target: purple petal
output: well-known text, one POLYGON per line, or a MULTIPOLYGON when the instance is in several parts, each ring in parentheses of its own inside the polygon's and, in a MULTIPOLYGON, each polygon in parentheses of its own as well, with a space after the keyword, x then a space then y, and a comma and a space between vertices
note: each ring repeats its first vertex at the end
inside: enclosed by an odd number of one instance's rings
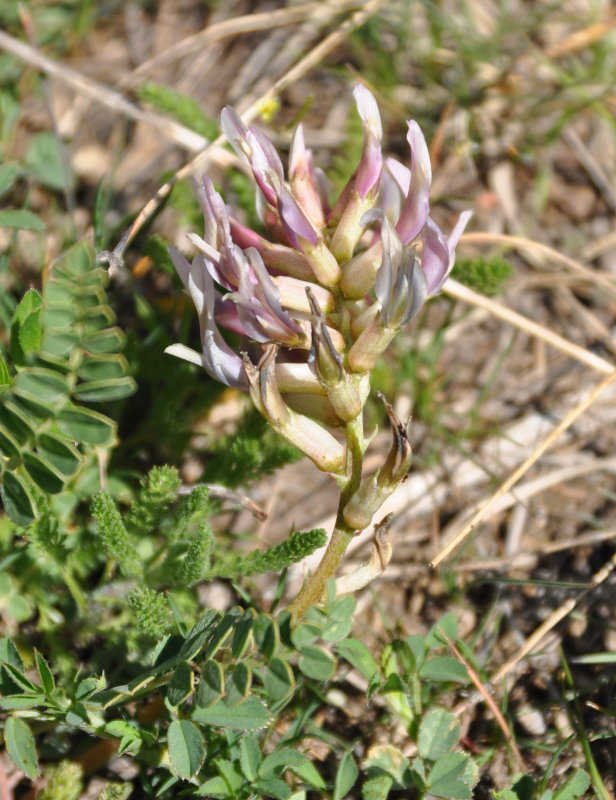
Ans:
POLYGON ((249 128, 246 139, 249 150, 249 161, 255 180, 266 200, 271 206, 276 207, 278 194, 283 183, 284 175, 281 161, 273 145, 266 136, 254 128, 249 128))
POLYGON ((245 332, 251 339, 263 343, 274 341, 289 345, 295 345, 302 337, 301 329, 281 306, 280 293, 269 275, 257 250, 249 248, 245 255, 238 249, 239 286, 237 291, 227 297, 236 304, 240 323, 245 332))
POLYGON ((168 249, 169 255, 180 279, 186 290, 188 290, 188 282, 190 271, 190 264, 185 257, 181 255, 175 247, 169 245, 168 249))
POLYGON ((355 188, 362 200, 379 185, 382 168, 382 156, 381 147, 382 129, 379 111, 375 98, 365 86, 359 84, 354 90, 354 94, 358 111, 363 123, 364 139, 363 149, 355 180, 355 188))
POLYGON ((245 148, 247 129, 238 113, 230 106, 225 106, 221 113, 221 127, 225 136, 237 154, 242 158, 247 158, 247 154, 245 148))
POLYGON ((398 184, 389 171, 383 170, 381 178, 379 196, 377 202, 377 207, 381 209, 385 215, 394 225, 400 217, 402 196, 398 184))
POLYGON ((450 235, 446 237, 430 217, 422 235, 423 243, 422 266, 428 279, 429 295, 433 295, 441 289, 453 267, 455 260, 455 248, 465 228, 473 213, 470 209, 461 213, 455 226, 450 235))
POLYGON ((295 130, 292 141, 289 158, 289 176, 293 193, 300 206, 307 216, 317 227, 322 228, 325 222, 325 211, 315 182, 314 169, 312 154, 306 148, 301 123, 295 130))
POLYGON ((398 234, 404 243, 408 243, 418 235, 426 223, 429 212, 429 197, 432 174, 429 153, 425 139, 418 124, 414 121, 409 121, 407 138, 411 151, 411 177, 410 186, 407 196, 397 227, 398 234))
POLYGON ((286 187, 282 186, 278 198, 278 209, 282 225, 290 243, 297 249, 302 250, 299 240, 299 237, 309 242, 314 246, 316 246, 318 239, 317 233, 303 212, 294 198, 286 187))
MULTIPOLYGON (((201 364, 211 376, 229 386, 247 390, 248 384, 240 357, 231 350, 222 337, 217 327, 214 317, 214 307, 218 293, 215 291, 212 279, 205 267, 205 259, 196 256, 192 264, 187 286, 199 315, 202 345, 201 364)), ((165 351, 196 364, 195 352, 183 345, 177 344, 165 351)))
POLYGON ((430 296, 436 293, 443 284, 448 274, 450 257, 448 243, 444 234, 432 219, 428 218, 422 232, 422 241, 423 247, 421 259, 421 265, 428 282, 428 295, 430 296))
POLYGON ((450 258, 450 269, 452 268, 455 260, 455 250, 460 238, 473 214, 473 210, 467 210, 461 213, 455 226, 451 233, 447 239, 450 258))
POLYGON ((411 170, 394 158, 388 157, 385 162, 388 172, 397 184, 404 197, 408 195, 411 183, 411 170))
POLYGON ((376 297, 382 307, 385 307, 389 301, 396 276, 397 268, 401 258, 402 248, 402 244, 398 236, 387 219, 384 219, 381 229, 382 251, 382 263, 376 274, 374 284, 376 297))
POLYGON ((274 145, 268 137, 258 128, 251 126, 248 128, 247 139, 248 143, 253 149, 253 157, 258 158, 260 163, 262 163, 276 175, 282 183, 284 179, 284 169, 279 155, 274 145))

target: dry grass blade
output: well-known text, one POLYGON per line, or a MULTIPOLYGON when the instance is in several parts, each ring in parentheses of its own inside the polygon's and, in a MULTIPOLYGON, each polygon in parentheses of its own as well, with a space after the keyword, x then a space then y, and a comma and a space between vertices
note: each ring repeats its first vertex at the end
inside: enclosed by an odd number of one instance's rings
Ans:
POLYGON ((616 25, 616 13, 612 10, 608 13, 605 21, 594 23, 572 33, 546 51, 545 56, 550 59, 559 59, 569 54, 578 52, 594 44, 606 36, 616 25))
POLYGON ((516 768, 521 771, 525 768, 522 756, 516 745, 514 736, 505 718, 495 702, 482 682, 479 676, 472 666, 464 657, 457 647, 447 636, 441 629, 439 632, 446 642, 457 660, 465 666, 468 672, 470 679, 492 713, 504 736, 512 751, 516 764, 516 768))
POLYGON ((0 49, 4 50, 48 75, 61 81, 78 92, 127 117, 155 128, 166 137, 181 147, 191 152, 201 151, 208 143, 205 138, 186 127, 167 118, 142 109, 124 98, 121 94, 42 54, 38 50, 11 36, 4 31, 0 31, 0 49))
MULTIPOLYGON (((363 24, 378 11, 384 0, 369 0, 362 9, 347 19, 333 32, 326 37, 255 101, 240 113, 245 124, 251 121, 258 115, 265 104, 298 80, 323 59, 325 55, 340 43, 354 30, 363 24)), ((124 235, 112 253, 101 253, 99 259, 108 261, 112 271, 122 265, 124 252, 145 223, 171 191, 177 181, 190 176, 199 169, 204 169, 215 149, 225 142, 225 138, 221 135, 193 159, 181 168, 168 182, 161 186, 154 196, 148 201, 124 235)))
POLYGON ((486 558, 478 560, 459 563, 454 566, 453 570, 457 573, 462 573, 491 570, 489 571, 502 570, 509 571, 513 569, 529 568, 535 565, 539 557, 581 547, 591 546, 616 539, 616 528, 602 531, 594 531, 554 542, 550 542, 538 548, 499 558, 486 558))
POLYGON ((308 19, 320 18, 324 21, 363 5, 356 1, 333 4, 325 4, 321 2, 312 2, 286 8, 282 8, 260 13, 254 13, 228 19, 213 24, 194 34, 183 39, 139 65, 121 85, 125 86, 133 86, 157 68, 181 58, 209 44, 231 36, 276 28, 298 23, 308 19))
POLYGON ((482 232, 465 233, 461 238, 461 242, 471 244, 499 244, 519 250, 534 251, 557 263, 561 264, 585 277, 590 283, 600 285, 609 291, 612 296, 616 298, 616 284, 613 279, 599 272, 594 271, 586 266, 548 246, 527 238, 513 235, 482 232))
POLYGON ((503 483, 491 497, 477 512, 454 539, 445 546, 441 551, 431 562, 431 566, 435 567, 452 553, 487 515, 493 507, 518 481, 549 448, 565 430, 569 428, 595 401, 606 388, 616 381, 616 369, 593 389, 590 394, 569 411, 561 421, 531 454, 503 483))
POLYGON ((499 682, 510 673, 519 662, 537 648, 551 630, 562 620, 585 598, 598 586, 606 580, 616 569, 616 553, 592 576, 589 586, 576 597, 569 599, 560 606, 542 623, 537 627, 514 656, 499 668, 499 670, 490 678, 493 683, 499 682))
POLYGON ((449 279, 443 289, 445 293, 483 309, 495 316, 542 340, 581 362, 604 374, 610 374, 614 369, 614 365, 597 355, 555 333, 549 329, 500 304, 472 290, 453 279, 449 279))

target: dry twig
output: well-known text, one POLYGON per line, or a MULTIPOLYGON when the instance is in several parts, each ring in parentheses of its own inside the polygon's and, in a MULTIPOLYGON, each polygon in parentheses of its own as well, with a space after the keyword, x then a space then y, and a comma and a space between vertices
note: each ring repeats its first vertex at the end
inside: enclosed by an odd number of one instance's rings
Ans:
POLYGON ((592 390, 590 394, 569 411, 556 427, 552 431, 518 468, 508 477, 491 497, 477 512, 457 536, 443 548, 439 554, 432 560, 431 566, 435 567, 451 554, 485 517, 502 496, 506 494, 556 440, 559 436, 573 424, 595 401, 602 391, 616 381, 616 369, 592 390))

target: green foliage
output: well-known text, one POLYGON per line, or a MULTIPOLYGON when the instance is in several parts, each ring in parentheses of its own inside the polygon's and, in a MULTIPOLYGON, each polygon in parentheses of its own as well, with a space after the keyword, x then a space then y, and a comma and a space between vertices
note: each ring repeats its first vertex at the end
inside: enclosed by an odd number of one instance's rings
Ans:
POLYGON ((93 446, 112 446, 115 436, 115 425, 109 418, 80 405, 84 402, 102 402, 126 397, 134 391, 134 381, 126 375, 128 367, 121 353, 125 335, 114 325, 115 316, 107 304, 105 288, 108 279, 105 271, 94 266, 94 254, 89 244, 81 241, 53 264, 41 295, 30 289, 15 310, 11 324, 10 352, 14 371, 11 382, 0 396, 0 487, 5 510, 18 525, 26 526, 38 516, 36 495, 40 492, 59 494, 87 463, 93 446))
POLYGON ((163 595, 147 587, 137 587, 128 595, 128 603, 133 614, 139 631, 145 636, 160 639, 169 632, 171 623, 169 606, 163 595))
POLYGON ((273 546, 262 552, 254 551, 246 556, 235 556, 228 564, 222 565, 215 564, 208 576, 230 578, 259 574, 270 571, 281 571, 292 564, 302 560, 327 542, 327 535, 323 529, 315 529, 307 532, 294 532, 281 544, 273 546))
POLYGON ((259 414, 253 409, 246 414, 235 433, 221 439, 215 450, 215 459, 205 469, 204 480, 208 482, 219 482, 232 488, 249 483, 260 476, 269 474, 285 464, 296 460, 301 457, 299 451, 276 434, 259 414))
POLYGON ((143 255, 150 257, 156 266, 162 269, 175 280, 177 280, 177 274, 174 267, 168 252, 168 243, 159 234, 153 234, 145 239, 142 248, 143 255))
POLYGON ((45 777, 47 782, 38 795, 39 800, 77 800, 81 795, 83 788, 83 768, 78 763, 67 760, 62 760, 58 764, 45 770, 45 777))
POLYGON ((92 499, 92 513, 98 523, 98 532, 106 553, 118 563, 121 572, 127 577, 136 577, 142 573, 142 567, 137 550, 128 535, 121 516, 113 500, 108 492, 103 492, 92 499))
POLYGON ((72 186, 74 182, 74 177, 68 167, 68 162, 62 150, 62 146, 57 136, 47 131, 43 131, 34 135, 29 142, 25 157, 25 164, 31 176, 41 184, 53 190, 62 190, 72 186))
POLYGON ((136 88, 136 93, 141 101, 148 104, 210 140, 215 139, 219 134, 218 124, 213 120, 205 115, 199 103, 193 98, 170 87, 152 82, 145 82, 136 88))
POLYGON ((514 267, 507 261, 498 255, 490 258, 479 257, 475 258, 457 258, 452 273, 452 277, 472 289, 489 297, 494 296, 501 292, 503 286, 514 273, 514 267))
POLYGON ((180 478, 176 469, 168 466, 152 468, 145 479, 141 482, 141 489, 129 512, 126 516, 126 524, 135 533, 147 533, 157 524, 164 515, 168 505, 175 500, 177 490, 180 484, 180 478))
POLYGON ((134 787, 128 783, 109 782, 105 787, 99 796, 97 800, 127 800, 132 792, 134 787))

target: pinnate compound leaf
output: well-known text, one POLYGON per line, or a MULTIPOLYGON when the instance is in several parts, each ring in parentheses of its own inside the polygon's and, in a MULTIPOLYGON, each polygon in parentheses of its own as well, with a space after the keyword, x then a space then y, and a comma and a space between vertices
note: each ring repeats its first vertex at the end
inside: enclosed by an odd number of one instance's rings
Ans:
POLYGON ((236 665, 231 674, 226 681, 226 690, 225 701, 227 705, 231 706, 239 703, 246 699, 250 690, 252 683, 252 673, 249 667, 243 661, 236 665))
POLYGON ((265 689, 272 700, 277 701, 287 696, 295 687, 295 680, 292 668, 289 663, 277 657, 273 657, 269 662, 267 669, 264 674, 263 680, 265 689))
POLYGON ((35 290, 31 289, 24 296, 16 308, 11 321, 10 338, 10 355, 15 365, 22 366, 25 362, 26 357, 30 352, 34 352, 39 348, 41 335, 40 318, 42 299, 41 295, 35 290), (22 329, 24 331, 22 345, 22 329))
POLYGON ((393 780, 388 774, 381 774, 368 777, 364 782, 362 786, 362 800, 387 800, 390 790, 393 785, 393 780))
POLYGON ((18 650, 10 638, 6 637, 0 639, 0 663, 8 663, 20 671, 24 671, 24 665, 18 650))
POLYGON ((9 717, 6 722, 4 731, 6 747, 9 754, 15 765, 25 773, 28 777, 32 779, 36 778, 39 772, 34 739, 29 727, 23 720, 19 718, 9 717))
POLYGON ((78 374, 81 379, 85 381, 97 381, 106 380, 123 377, 128 370, 128 365, 124 356, 120 354, 98 356, 88 355, 84 357, 81 364, 78 369, 78 374))
POLYGON ((196 725, 188 720, 173 720, 169 726, 167 738, 169 755, 174 772, 181 778, 187 779, 193 776, 200 768, 205 757, 205 748, 202 735, 196 725))
POLYGON ((259 768, 259 776, 264 780, 280 774, 285 770, 289 770, 306 783, 315 788, 322 791, 326 790, 326 784, 309 757, 300 751, 287 747, 281 747, 266 757, 259 768))
POLYGON ((36 485, 45 492, 51 494, 58 494, 64 487, 64 478, 58 473, 54 467, 39 456, 33 453, 25 452, 23 455, 24 466, 29 476, 36 485))
POLYGON ((450 751, 457 743, 459 739, 461 728, 454 714, 443 709, 436 709, 425 715, 420 726, 418 743, 419 755, 423 758, 435 761, 441 756, 450 751))
POLYGON ((242 657, 248 648, 250 641, 250 636, 256 613, 253 608, 248 608, 244 613, 238 622, 234 631, 231 646, 231 651, 234 658, 238 659, 242 657))
POLYGON ((218 661, 210 660, 203 665, 195 699, 196 704, 204 708, 213 705, 223 696, 225 689, 225 678, 221 664, 218 661))
POLYGON ((343 755, 336 774, 334 789, 333 800, 343 800, 351 789, 358 777, 358 769, 350 752, 346 751, 343 755))
POLYGON ((277 800, 288 800, 291 796, 291 789, 284 781, 278 778, 269 778, 264 780, 259 780, 255 782, 255 789, 260 792, 261 796, 277 798, 277 800))
POLYGON ((219 624, 221 617, 221 613, 213 609, 209 609, 204 612, 188 635, 181 649, 179 654, 181 658, 188 660, 194 659, 201 651, 208 642, 219 624))
POLYGON ((554 800, 576 800, 586 792, 590 784, 590 777, 583 769, 579 768, 554 795, 554 800))
POLYGON ((201 784, 198 790, 198 794, 210 798, 219 798, 222 800, 233 797, 229 789, 225 780, 221 776, 216 776, 201 784))
POLYGON ((8 458, 17 457, 20 455, 20 451, 19 444, 10 432, 4 427, 0 425, 0 455, 3 455, 8 458))
POLYGON ((50 696, 55 689, 55 681, 52 673, 47 663, 42 655, 35 649, 35 655, 37 668, 42 687, 46 695, 50 696))
POLYGON ((136 391, 136 384, 134 379, 129 376, 107 380, 90 381, 80 384, 74 391, 74 396, 79 400, 85 402, 108 402, 122 399, 131 395, 136 391))
POLYGON ((336 659, 326 650, 319 646, 312 645, 301 648, 298 662, 298 666, 301 672, 308 677, 320 681, 329 680, 334 674, 336 667, 336 659))
POLYGON ((69 439, 91 445, 100 446, 111 445, 115 436, 115 425, 109 418, 93 410, 69 405, 61 409, 57 417, 58 427, 69 439))
POLYGON ((428 777, 429 793, 439 797, 454 800, 469 800, 472 796, 472 790, 478 779, 477 767, 468 756, 460 752, 450 752, 438 759, 434 765, 428 777))
POLYGON ((24 480, 14 472, 5 472, 1 475, 2 483, 0 487, 0 494, 5 509, 10 519, 18 525, 25 527, 33 522, 36 518, 36 507, 24 480))
POLYGON ((14 385, 20 395, 53 408, 64 403, 70 391, 70 387, 66 378, 54 370, 37 367, 22 371, 15 377, 14 385))
POLYGON ((113 354, 122 350, 125 344, 126 338, 123 332, 120 328, 115 327, 105 330, 96 332, 84 340, 83 345, 88 352, 96 355, 113 354))
POLYGON ((266 726, 269 720, 269 715, 267 709, 260 699, 255 696, 251 696, 234 706, 228 706, 221 700, 206 708, 196 707, 192 714, 192 719, 198 722, 207 724, 216 727, 228 728, 234 730, 258 730, 266 726))
POLYGON ((171 706, 176 707, 186 700, 193 693, 194 687, 194 674, 189 664, 185 661, 181 661, 174 670, 167 687, 167 700, 171 706))
POLYGON ((267 659, 272 658, 278 650, 280 638, 280 633, 277 620, 269 614, 264 613, 260 613, 253 622, 253 635, 256 647, 261 654, 267 659))
POLYGON ((448 656, 434 656, 425 661, 419 671, 420 677, 425 680, 442 681, 459 681, 464 682, 468 681, 468 673, 466 667, 455 658, 448 656))
POLYGON ((337 644, 336 649, 339 655, 351 664, 356 669, 368 680, 372 679, 374 675, 378 675, 379 671, 378 665, 365 644, 357 639, 352 638, 337 644))
POLYGON ((52 434, 42 434, 37 441, 37 452, 60 473, 67 477, 72 476, 77 470, 81 462, 81 456, 78 450, 67 440, 52 434))
POLYGON ((251 782, 256 781, 261 763, 261 753, 259 745, 253 736, 244 736, 240 743, 240 767, 246 779, 251 782))
POLYGON ((5 228, 27 230, 41 232, 45 230, 45 226, 42 220, 34 213, 26 209, 4 209, 0 211, 0 228, 5 228))

